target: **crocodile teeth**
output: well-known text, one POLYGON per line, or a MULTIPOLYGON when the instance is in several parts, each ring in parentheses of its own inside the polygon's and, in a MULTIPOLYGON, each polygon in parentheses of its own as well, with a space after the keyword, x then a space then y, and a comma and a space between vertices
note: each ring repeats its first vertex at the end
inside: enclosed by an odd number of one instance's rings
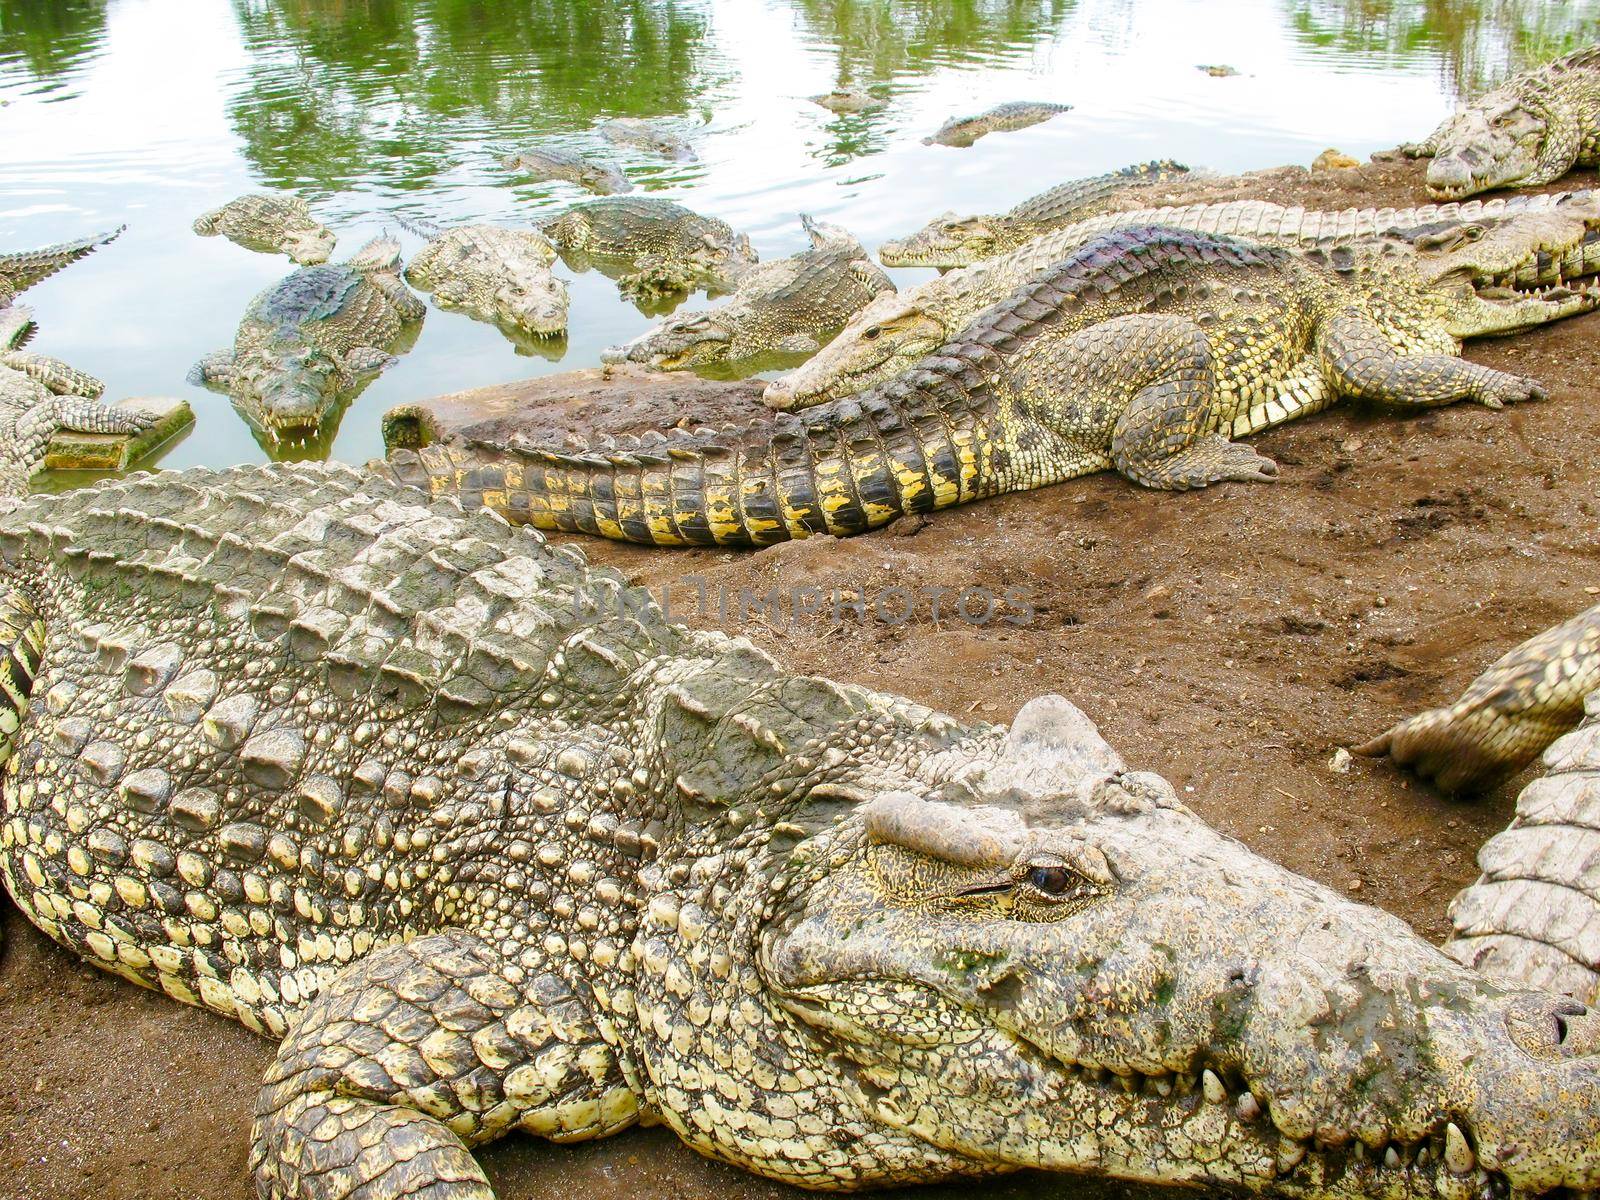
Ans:
POLYGON ((1397 1168, 1400 1164, 1400 1157, 1396 1150, 1393 1146, 1389 1146, 1386 1150, 1384 1156, 1384 1163, 1386 1167, 1392 1169, 1397 1168))
POLYGON ((1202 1075, 1202 1082, 1205 1099, 1209 1102, 1219 1104, 1224 1102, 1227 1097, 1226 1089, 1218 1076, 1211 1069, 1206 1069, 1202 1075))
POLYGON ((1235 1106, 1235 1112, 1238 1118, 1243 1121, 1253 1121, 1261 1115, 1262 1109, 1260 1104, 1251 1093, 1245 1092, 1239 1098, 1235 1106))
POLYGON ((1458 1175, 1465 1175, 1476 1167, 1476 1158, 1461 1130, 1453 1121, 1446 1125, 1445 1136, 1444 1161, 1450 1171, 1458 1175))

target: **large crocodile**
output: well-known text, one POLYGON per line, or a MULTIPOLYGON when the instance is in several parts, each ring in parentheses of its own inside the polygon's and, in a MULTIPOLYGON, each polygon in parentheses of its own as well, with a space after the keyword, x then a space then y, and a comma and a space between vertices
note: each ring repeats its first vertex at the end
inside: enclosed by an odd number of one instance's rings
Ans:
POLYGON ((1116 230, 1155 223, 1285 246, 1326 256, 1346 254, 1343 246, 1372 244, 1410 250, 1425 278, 1442 281, 1459 274, 1477 286, 1540 287, 1600 272, 1600 191, 1583 192, 1393 209, 1320 211, 1250 200, 1107 213, 1046 234, 1005 255, 976 263, 867 305, 817 357, 768 387, 765 399, 774 408, 802 407, 847 395, 906 370, 922 356, 956 334, 980 311, 1093 239, 1116 230))
POLYGON ((541 337, 553 337, 566 332, 569 297, 565 284, 548 269, 557 256, 553 245, 538 232, 480 223, 447 228, 408 218, 401 223, 430 241, 406 264, 405 280, 431 295, 442 308, 454 309, 509 330, 541 337))
POLYGON ((702 369, 714 365, 743 375, 767 367, 779 356, 807 356, 817 351, 853 314, 876 297, 894 290, 894 283, 872 261, 862 245, 844 229, 800 217, 814 245, 808 251, 757 266, 745 274, 731 299, 714 309, 674 315, 628 344, 605 351, 604 361, 644 363, 660 370, 702 369))
POLYGON ((555 179, 573 183, 599 195, 631 192, 634 187, 620 169, 608 163, 602 163, 550 146, 536 146, 519 151, 503 158, 502 165, 509 169, 516 170, 538 181, 555 179))
POLYGON ((244 195, 197 218, 193 224, 194 232, 202 236, 222 236, 243 248, 270 253, 283 253, 299 265, 325 264, 336 246, 336 235, 312 216, 305 201, 299 198, 267 193, 244 195))
POLYGON ((1527 765, 1543 751, 1548 772, 1522 791, 1511 826, 1487 842, 1478 856, 1483 876, 1457 896, 1450 908, 1456 936, 1444 947, 1453 957, 1494 977, 1548 988, 1600 1004, 1600 750, 1600 605, 1515 647, 1476 679, 1456 703, 1415 715, 1354 750, 1359 754, 1388 755, 1449 791, 1480 788, 1527 765))
POLYGON ((961 217, 953 212, 946 213, 905 238, 888 240, 880 246, 879 257, 885 266, 955 268, 1006 253, 1043 234, 1105 212, 1134 207, 1143 189, 1187 175, 1189 168, 1169 159, 1127 166, 1098 176, 1064 182, 1022 201, 1005 213, 961 217))
POLYGON ((10 306, 15 297, 28 288, 46 279, 119 237, 127 227, 120 226, 109 232, 29 251, 0 252, 0 312, 10 306))
POLYGON ((1426 179, 1429 192, 1442 198, 1459 198, 1495 188, 1542 185, 1556 180, 1576 166, 1600 163, 1600 46, 1592 46, 1518 74, 1445 120, 1425 141, 1400 148, 1413 157, 1431 157, 1426 179))
POLYGON ((606 258, 627 266, 627 271, 619 280, 625 294, 643 295, 690 290, 710 283, 733 287, 758 260, 746 236, 737 234, 724 221, 700 215, 675 203, 655 197, 620 196, 579 203, 558 216, 539 223, 538 228, 557 246, 568 265, 582 271, 606 258))
POLYGON ((482 469, 461 470, 448 445, 395 459, 398 476, 438 492, 487 498, 513 518, 543 527, 661 545, 763 545, 819 533, 851 535, 918 513, 1112 468, 1144 486, 1174 490, 1275 476, 1276 464, 1232 440, 1351 397, 1408 408, 1470 400, 1493 407, 1544 394, 1535 383, 1455 358, 1462 336, 1521 328, 1600 306, 1600 290, 1490 300, 1465 287, 1432 286, 1415 275, 1403 253, 1376 248, 1335 270, 1281 248, 1149 225, 1098 238, 976 317, 964 331, 900 376, 859 395, 725 432, 697 431, 581 450, 527 444, 486 482, 482 469))
POLYGON ((936 144, 960 148, 969 147, 981 138, 991 133, 1015 131, 1039 124, 1071 109, 1072 105, 1049 102, 1016 101, 1004 103, 972 116, 950 118, 933 134, 922 139, 924 145, 936 144))
POLYGON ((312 439, 341 402, 361 380, 387 368, 394 360, 390 352, 425 315, 427 307, 407 290, 401 276, 399 243, 378 237, 345 263, 301 268, 253 298, 241 320, 233 349, 205 357, 192 371, 192 380, 229 393, 248 422, 275 444, 312 439))
POLYGON ((492 1199, 472 1149, 515 1129, 569 1142, 663 1121, 695 1150, 804 1187, 850 1189, 1037 1168, 1330 1200, 1585 1196, 1600 1183, 1600 1027, 1581 1005, 1489 982, 1420 941, 1403 923, 1266 862, 1199 821, 1160 776, 1129 770, 1080 711, 1056 696, 1029 702, 1007 729, 962 723, 895 697, 788 673, 745 642, 668 624, 648 596, 530 534, 344 467, 175 472, 7 506, 0 514, 0 619, 6 655, 0 878, 34 924, 93 964, 282 1040, 256 1103, 250 1166, 262 1200, 492 1199))

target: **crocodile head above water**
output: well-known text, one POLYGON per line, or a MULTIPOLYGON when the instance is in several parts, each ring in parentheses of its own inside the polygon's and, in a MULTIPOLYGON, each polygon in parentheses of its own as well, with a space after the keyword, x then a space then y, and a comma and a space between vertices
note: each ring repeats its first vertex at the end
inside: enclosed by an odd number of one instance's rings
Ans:
MULTIPOLYGON (((1379 241, 1329 246, 1312 255, 1338 268, 1381 254, 1416 267, 1405 274, 1437 289, 1448 311, 1443 323, 1459 339, 1510 332, 1590 310, 1600 301, 1600 191, 1572 192, 1554 207, 1472 219, 1449 218, 1415 229, 1398 229, 1379 241)), ((962 329, 977 309, 956 304, 958 272, 920 287, 880 296, 854 316, 837 337, 801 367, 768 385, 763 398, 770 407, 785 409, 807 407, 852 394, 902 373, 962 329)))
MULTIPOLYGON (((1296 1196, 1459 1199, 1586 1193, 1600 1181, 1600 1016, 1543 993, 1501 990, 1444 957, 1401 922, 1264 861, 1192 816, 1160 777, 1128 772, 1082 714, 1057 697, 1027 704, 993 756, 953 767, 940 788, 878 792, 750 876, 723 905, 754 941, 760 991, 775 1003, 774 1027, 735 1025, 732 1055, 775 1064, 778 1096, 852 1134, 853 1187, 1030 1167, 1296 1196)), ((708 1129, 669 1107, 667 1119, 703 1148, 782 1177, 789 1144, 755 1137, 759 1122, 708 1129)), ((647 1062, 661 1058, 703 983, 693 967, 671 988, 671 970, 640 989, 647 1062)), ((704 951, 709 992, 721 949, 704 951)), ((659 896, 651 912, 690 913, 659 896)), ((725 1074, 708 1061, 700 1081, 725 1074)))
POLYGON ((337 402, 338 394, 345 382, 338 362, 327 352, 302 342, 290 341, 266 347, 240 360, 234 397, 246 417, 276 441, 292 441, 313 435, 337 402))
POLYGON ((728 357, 734 334, 713 310, 671 316, 630 343, 605 350, 602 355, 602 361, 644 363, 656 369, 669 371, 687 369, 699 363, 720 361, 728 357))
POLYGON ((931 266, 959 267, 989 258, 1013 248, 1028 237, 1028 232, 1017 227, 1003 215, 977 215, 962 217, 952 210, 931 221, 921 229, 904 238, 886 241, 879 247, 879 258, 885 265, 897 267, 931 266))

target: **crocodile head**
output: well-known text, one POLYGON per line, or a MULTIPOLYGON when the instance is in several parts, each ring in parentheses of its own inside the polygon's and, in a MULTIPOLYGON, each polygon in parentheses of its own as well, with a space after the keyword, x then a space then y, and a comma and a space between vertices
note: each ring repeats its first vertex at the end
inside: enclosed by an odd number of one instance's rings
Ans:
POLYGON ((336 234, 320 224, 312 221, 304 224, 293 225, 285 229, 283 251, 295 263, 308 266, 326 263, 333 252, 336 242, 336 234))
POLYGON ((489 308, 491 319, 506 326, 540 337, 555 337, 567 331, 569 296, 565 283, 541 266, 522 272, 509 272, 495 289, 489 308))
POLYGON ((1007 236, 1009 223, 1003 217, 988 215, 961 217, 952 211, 931 221, 921 229, 905 238, 886 241, 880 246, 879 257, 884 266, 897 267, 924 266, 950 268, 965 266, 1012 249, 1018 243, 1016 238, 1007 236))
POLYGON ((324 350, 302 343, 294 342, 265 349, 242 360, 231 389, 245 416, 275 442, 294 442, 314 436, 338 401, 338 394, 348 381, 338 362, 324 350))
POLYGON ((875 383, 894 377, 946 342, 951 334, 942 320, 928 311, 921 298, 911 292, 882 294, 858 311, 834 339, 801 367, 766 386, 762 400, 772 408, 789 409, 810 406, 855 393, 875 383))
POLYGON ((1492 189, 1543 184, 1560 177, 1574 164, 1581 139, 1578 119, 1542 76, 1527 76, 1490 93, 1454 117, 1440 140, 1425 177, 1430 194, 1442 199, 1457 199, 1492 189))
POLYGON ((736 283, 758 262, 758 257, 746 235, 708 229, 700 235, 698 242, 688 250, 686 257, 695 273, 714 280, 736 283))
POLYGON ((1289 1196, 1451 1200, 1584 1194, 1600 1182, 1600 1017, 1548 994, 1502 990, 1450 960, 1399 921, 1267 862, 1199 821, 1158 776, 1128 772, 1083 715, 1057 696, 1027 704, 1010 730, 934 784, 901 789, 873 780, 848 813, 803 838, 804 821, 719 906, 736 928, 724 945, 688 897, 652 903, 653 932, 641 936, 641 1015, 652 1072, 701 1081, 715 1118, 671 1107, 690 1087, 666 1088, 668 1119, 713 1153, 816 1186, 863 1186, 1029 1167, 1289 1196), (697 1006, 717 1001, 729 977, 741 982, 729 1021, 701 1020, 724 1060, 666 1065, 674 1046, 693 1047, 697 1006), (849 1176, 825 1177, 842 1133, 850 1134, 849 1176))
POLYGON ((662 371, 684 370, 699 364, 721 361, 729 357, 734 336, 714 312, 699 311, 672 316, 629 343, 604 350, 601 361, 641 363, 662 371))

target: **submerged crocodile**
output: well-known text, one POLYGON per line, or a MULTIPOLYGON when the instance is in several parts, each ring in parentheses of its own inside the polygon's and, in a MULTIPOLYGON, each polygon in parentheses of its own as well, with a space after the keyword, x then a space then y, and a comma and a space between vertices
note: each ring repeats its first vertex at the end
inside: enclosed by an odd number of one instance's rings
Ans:
POLYGON ((372 240, 346 263, 300 268, 254 298, 240 321, 233 349, 208 356, 195 366, 190 379, 229 394, 246 420, 274 445, 311 439, 363 379, 387 368, 406 332, 426 315, 426 306, 406 288, 401 276, 399 243, 385 237, 372 240))
POLYGON ((1512 649, 1475 680, 1457 702, 1408 719, 1354 750, 1361 754, 1390 756, 1447 791, 1481 788, 1527 765, 1543 751, 1548 772, 1521 792, 1512 825, 1486 843, 1479 854, 1482 877, 1456 897, 1450 908, 1456 936, 1444 947, 1447 953, 1493 977, 1547 988, 1600 1004, 1600 877, 1594 869, 1600 849, 1600 605, 1512 649))
POLYGON ((1065 182, 1027 199, 1005 213, 961 217, 950 211, 907 237, 882 243, 879 253, 880 261, 891 267, 926 266, 944 268, 961 267, 1008 252, 1041 235, 1102 213, 1132 207, 1142 189, 1187 175, 1189 168, 1170 159, 1127 166, 1098 176, 1065 182))
MULTIPOLYGON (((20 293, 85 257, 98 248, 116 240, 125 230, 127 226, 120 226, 109 232, 29 251, 0 252, 0 314, 4 311, 20 293)), ((0 345, 11 346, 10 340, 0 340, 0 345)))
POLYGON ((548 269, 558 254, 549 241, 536 231, 478 224, 446 228, 409 218, 401 223, 430 241, 406 265, 404 278, 420 290, 430 293, 442 308, 460 310, 473 318, 494 323, 507 329, 542 337, 558 336, 566 331, 569 297, 565 284, 548 269))
POLYGON ((534 147, 521 150, 502 159, 503 167, 528 175, 536 181, 559 180, 572 183, 600 195, 631 192, 634 188, 621 170, 610 164, 597 162, 577 154, 550 147, 534 147))
POLYGON ((861 87, 842 87, 829 92, 808 97, 811 102, 838 114, 852 114, 864 112, 883 107, 888 101, 861 87))
POLYGON ((1429 193, 1444 198, 1459 198, 1495 188, 1542 185, 1560 178, 1575 166, 1600 164, 1600 47, 1591 46, 1515 76, 1447 119, 1424 142, 1401 147, 1401 151, 1414 157, 1432 157, 1426 176, 1429 193))
POLYGON ((1426 285, 1399 252, 1370 252, 1337 271, 1282 249, 1154 225, 1099 238, 977 316, 964 331, 903 374, 860 395, 724 432, 678 432, 582 451, 527 444, 489 480, 480 469, 460 470, 449 445, 395 460, 396 475, 436 492, 484 499, 534 526, 660 545, 764 545, 819 533, 849 536, 898 518, 1110 469, 1153 489, 1186 489, 1229 480, 1265 480, 1277 466, 1235 439, 1351 397, 1407 408, 1471 400, 1492 407, 1544 395, 1538 384, 1456 358, 1462 336, 1522 328, 1600 306, 1600 291, 1490 301, 1465 288, 1426 285))
POLYGON ((43 466, 52 436, 61 429, 87 433, 138 433, 154 425, 157 416, 137 409, 110 409, 97 402, 105 386, 98 380, 59 361, 19 349, 30 323, 0 323, 0 496, 24 495, 33 476, 43 466))
POLYGON ((245 248, 268 253, 283 253, 299 265, 325 264, 335 248, 337 236, 313 217, 303 199, 275 194, 247 194, 201 216, 193 223, 194 232, 202 236, 220 235, 245 248))
POLYGON ((1020 130, 1046 121, 1060 114, 1071 110, 1072 105, 1046 102, 1017 101, 1001 104, 976 115, 950 118, 933 134, 921 140, 924 145, 936 144, 954 147, 968 147, 987 134, 1020 130))
POLYGON ((602 135, 614 144, 642 149, 679 162, 695 162, 698 156, 688 142, 678 134, 646 119, 621 117, 602 122, 599 128, 602 135))
POLYGON ((808 355, 816 352, 853 314, 877 296, 894 290, 894 285, 853 236, 839 227, 818 223, 803 215, 801 219, 813 243, 813 249, 755 267, 745 274, 732 298, 715 309, 675 315, 628 344, 605 351, 604 361, 643 363, 661 370, 703 368, 718 364, 728 368, 762 369, 777 355, 808 355))
POLYGON ((1250 200, 1108 213, 1050 232, 1010 252, 877 300, 860 311, 826 348, 803 366, 769 386, 764 398, 775 409, 801 407, 848 395, 900 373, 962 329, 978 311, 1005 298, 1026 281, 1094 239, 1113 231, 1155 223, 1290 247, 1337 261, 1348 255, 1348 246, 1372 245, 1410 252, 1425 280, 1448 282, 1455 276, 1478 287, 1529 289, 1571 282, 1600 272, 1600 190, 1395 209, 1320 211, 1250 200))
POLYGON ((653 197, 622 196, 584 202, 537 226, 557 246, 567 264, 576 270, 584 270, 607 258, 628 268, 618 280, 626 296, 688 291, 707 284, 735 285, 758 260, 748 240, 719 219, 702 216, 676 203, 653 197))
POLYGON ((648 596, 530 534, 347 469, 299 466, 170 473, 25 502, 0 512, 0 620, 7 656, 0 878, 37 927, 95 965, 281 1040, 256 1102, 250 1168, 262 1200, 492 1199, 472 1150, 515 1129, 567 1143, 659 1121, 698 1152, 808 1188, 853 1189, 1041 1169, 1329 1200, 1584 1196, 1600 1184, 1600 1028, 1582 1007, 1549 994, 1494 985, 1428 946, 1398 920, 1272 865, 1198 820, 1161 776, 1129 770, 1084 715, 1057 696, 1025 704, 1009 729, 958 722, 902 699, 787 672, 746 642, 668 624, 648 596))

